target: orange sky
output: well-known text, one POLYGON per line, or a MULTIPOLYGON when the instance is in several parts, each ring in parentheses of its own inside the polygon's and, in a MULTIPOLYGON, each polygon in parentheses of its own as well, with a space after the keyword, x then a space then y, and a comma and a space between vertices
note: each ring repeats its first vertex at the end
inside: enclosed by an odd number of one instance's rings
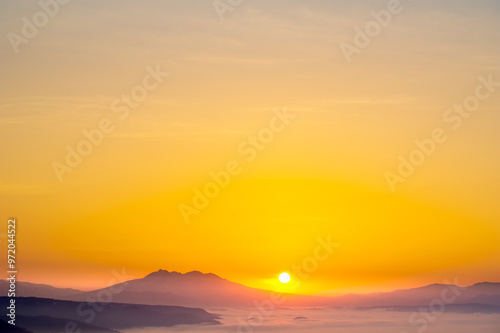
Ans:
MULTIPOLYGON (((394 289, 457 279, 461 285, 500 279, 499 210, 499 91, 494 91, 456 130, 443 117, 447 110, 475 93, 479 76, 500 81, 497 1, 479 1, 483 4, 456 1, 404 3, 404 10, 348 64, 338 45, 353 42, 355 25, 362 27, 371 20, 370 11, 386 9, 386 2, 264 1, 244 1, 221 21, 209 1, 174 2, 146 1, 73 2, 63 7, 37 35, 15 53, 7 38, 1 39, 0 146, 0 193, 3 221, 13 216, 18 218, 19 279, 27 281, 87 289, 102 286, 113 278, 112 270, 124 267, 131 276, 140 277, 157 269, 212 272, 233 281, 260 288, 279 289, 277 275, 313 256, 319 237, 330 237, 341 246, 301 282, 297 293, 336 293, 394 289), (414 141, 428 139, 435 128, 442 128, 447 137, 413 174, 391 191, 384 174, 397 171, 400 155, 406 157, 417 148, 414 141), (192 205, 194 189, 202 190, 213 179, 208 175, 223 170, 234 160, 241 169, 209 204, 187 223, 178 209, 181 204, 192 205), (53 169, 54 162, 65 164, 67 146, 75 149, 86 138, 82 131, 97 129, 105 118, 113 125, 96 148, 59 181, 53 169), (284 108, 294 116, 249 158, 252 138, 260 134, 284 108), (140 86, 148 95, 132 107, 121 100, 140 86), (154 80, 153 70, 170 73, 154 80)), ((0 3, 1 35, 21 31, 23 16, 30 17, 40 9, 36 2, 18 1, 0 3)))

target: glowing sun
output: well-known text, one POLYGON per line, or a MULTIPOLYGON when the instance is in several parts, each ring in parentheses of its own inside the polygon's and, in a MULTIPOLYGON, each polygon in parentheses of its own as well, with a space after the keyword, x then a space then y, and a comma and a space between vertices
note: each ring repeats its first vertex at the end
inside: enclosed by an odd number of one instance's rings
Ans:
POLYGON ((285 272, 279 275, 279 281, 282 283, 287 283, 289 282, 291 278, 289 274, 285 272))

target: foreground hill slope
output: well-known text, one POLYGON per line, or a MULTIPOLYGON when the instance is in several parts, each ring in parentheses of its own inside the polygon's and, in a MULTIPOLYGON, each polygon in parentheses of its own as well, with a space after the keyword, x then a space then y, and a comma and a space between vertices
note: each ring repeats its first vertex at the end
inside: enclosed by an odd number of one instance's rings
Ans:
MULTIPOLYGON (((64 326, 71 322, 71 325, 84 331, 101 332, 106 332, 110 333, 115 330, 144 327, 166 327, 183 324, 218 324, 217 317, 202 309, 173 306, 163 306, 128 304, 112 303, 89 303, 29 297, 18 297, 16 301, 16 324, 36 332, 47 331, 64 331, 64 326)), ((0 304, 2 308, 6 307, 10 299, 6 297, 0 297, 0 304)))

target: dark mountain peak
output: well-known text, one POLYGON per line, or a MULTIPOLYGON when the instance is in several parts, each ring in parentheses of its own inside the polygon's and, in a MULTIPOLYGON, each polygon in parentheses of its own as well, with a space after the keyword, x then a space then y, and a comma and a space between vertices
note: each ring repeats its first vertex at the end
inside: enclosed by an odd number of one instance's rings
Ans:
MULTIPOLYGON (((416 288, 413 288, 414 291, 415 290, 429 289, 440 288, 445 288, 451 286, 455 286, 452 284, 447 284, 437 283, 433 283, 435 284, 431 284, 416 288)), ((411 290, 413 290, 412 289, 408 289, 411 290)))
POLYGON ((193 279, 221 279, 220 277, 212 273, 203 273, 199 271, 191 271, 184 274, 176 271, 169 272, 168 270, 159 269, 159 270, 151 273, 144 277, 144 279, 167 279, 171 278, 176 279, 188 278, 193 279))
POLYGON ((156 277, 166 277, 175 275, 180 273, 174 271, 170 272, 168 270, 158 269, 160 270, 151 273, 145 276, 145 278, 156 277))
POLYGON ((199 271, 192 271, 187 273, 184 275, 189 276, 197 277, 212 278, 221 279, 218 275, 211 273, 203 273, 199 271))

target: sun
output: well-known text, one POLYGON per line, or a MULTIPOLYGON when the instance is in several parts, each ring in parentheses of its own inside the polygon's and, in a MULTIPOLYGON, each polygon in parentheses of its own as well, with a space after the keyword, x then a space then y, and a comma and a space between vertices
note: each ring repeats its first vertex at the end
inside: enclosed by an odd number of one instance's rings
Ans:
POLYGON ((279 275, 279 281, 282 283, 288 283, 291 279, 290 275, 288 273, 284 272, 279 275))

